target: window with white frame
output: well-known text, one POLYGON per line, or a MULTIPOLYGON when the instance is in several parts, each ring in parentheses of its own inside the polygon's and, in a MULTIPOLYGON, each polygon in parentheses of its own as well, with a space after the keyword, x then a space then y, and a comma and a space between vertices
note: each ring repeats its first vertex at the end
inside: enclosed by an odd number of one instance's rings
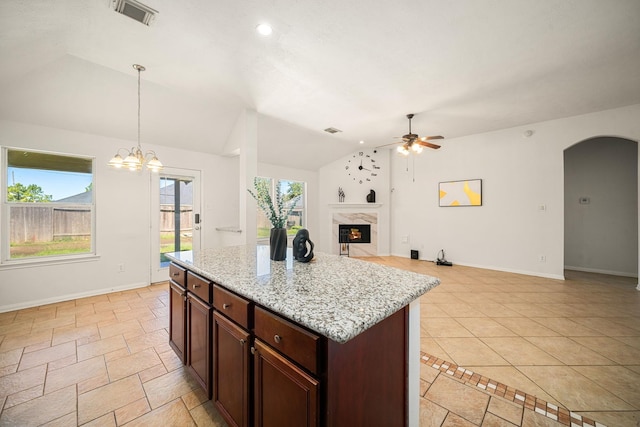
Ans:
MULTIPOLYGON (((262 180, 267 183, 270 189, 271 200, 275 200, 276 194, 276 185, 280 185, 280 192, 286 207, 292 208, 287 218, 285 225, 288 236, 294 236, 299 229, 305 228, 306 217, 305 206, 305 199, 306 183, 301 181, 287 180, 283 179, 277 181, 271 178, 265 177, 261 177, 257 180, 262 180)), ((257 214, 257 239, 264 239, 269 238, 272 226, 266 214, 258 207, 257 214)))
POLYGON ((2 222, 2 262, 7 263, 34 260, 65 259, 95 254, 95 208, 94 185, 94 158, 5 147, 3 151, 2 222))

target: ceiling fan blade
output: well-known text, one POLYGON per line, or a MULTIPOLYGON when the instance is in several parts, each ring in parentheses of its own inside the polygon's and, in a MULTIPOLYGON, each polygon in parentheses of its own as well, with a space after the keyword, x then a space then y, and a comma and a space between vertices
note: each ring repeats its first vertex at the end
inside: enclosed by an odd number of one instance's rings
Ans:
POLYGON ((382 146, 378 146, 375 148, 380 148, 387 147, 393 145, 401 144, 404 142, 402 141, 397 141, 392 143, 381 145, 382 146))
POLYGON ((444 139, 444 137, 439 135, 435 136, 428 136, 420 138, 424 141, 429 140, 441 139, 444 139))
POLYGON ((434 149, 438 149, 442 146, 435 144, 433 144, 419 139, 414 142, 415 143, 422 146, 434 149))

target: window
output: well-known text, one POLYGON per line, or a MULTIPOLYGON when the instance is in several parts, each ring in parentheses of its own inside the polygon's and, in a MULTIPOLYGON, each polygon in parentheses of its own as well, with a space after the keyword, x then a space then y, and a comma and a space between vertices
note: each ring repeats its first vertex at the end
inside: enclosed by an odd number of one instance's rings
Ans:
POLYGON ((93 177, 94 162, 92 158, 10 148, 3 148, 3 170, 4 180, 2 200, 2 262, 6 263, 14 261, 53 258, 65 258, 95 253, 95 213, 93 177))
MULTIPOLYGON (((279 183, 282 196, 286 207, 294 207, 288 217, 285 225, 288 236, 295 236, 298 230, 305 227, 305 193, 306 183, 301 181, 285 180, 274 181, 274 179, 264 177, 257 179, 266 181, 271 189, 271 199, 275 200, 276 189, 275 188, 276 183, 279 183), (292 206, 291 203, 296 203, 292 206)), ((264 239, 269 238, 272 226, 267 216, 262 210, 258 208, 257 215, 257 239, 264 239)))

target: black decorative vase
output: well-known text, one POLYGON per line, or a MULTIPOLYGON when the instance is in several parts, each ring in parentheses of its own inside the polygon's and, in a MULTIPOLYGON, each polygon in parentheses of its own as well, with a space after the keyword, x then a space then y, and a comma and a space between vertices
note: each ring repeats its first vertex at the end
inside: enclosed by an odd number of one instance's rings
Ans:
POLYGON ((287 230, 284 228, 272 228, 270 231, 270 259, 276 261, 282 261, 286 259, 287 243, 287 230))

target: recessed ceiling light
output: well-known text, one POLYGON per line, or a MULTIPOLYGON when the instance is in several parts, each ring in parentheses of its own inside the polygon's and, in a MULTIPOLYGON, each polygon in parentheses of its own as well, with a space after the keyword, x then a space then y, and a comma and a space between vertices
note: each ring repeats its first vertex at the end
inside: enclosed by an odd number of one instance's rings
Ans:
POLYGON ((364 141, 362 140, 359 141, 360 144, 364 144, 364 141))
POLYGON ((264 36, 268 36, 272 34, 272 28, 269 24, 263 23, 261 24, 260 24, 256 27, 256 31, 260 34, 264 36))

